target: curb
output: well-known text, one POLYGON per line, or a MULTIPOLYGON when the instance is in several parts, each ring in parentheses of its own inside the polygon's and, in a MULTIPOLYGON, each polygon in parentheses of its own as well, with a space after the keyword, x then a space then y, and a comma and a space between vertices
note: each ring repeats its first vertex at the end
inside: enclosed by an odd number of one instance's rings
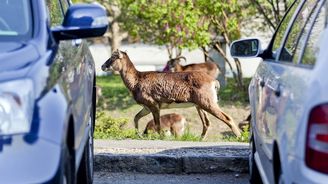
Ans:
POLYGON ((150 155, 146 156, 128 155, 112 155, 97 154, 95 157, 95 172, 137 172, 151 174, 183 174, 181 173, 189 174, 194 173, 202 174, 228 172, 233 172, 244 173, 248 172, 248 158, 244 157, 177 157, 172 156, 150 155))
POLYGON ((248 172, 248 145, 246 144, 242 145, 233 143, 229 145, 217 143, 215 145, 207 146, 202 146, 190 144, 186 146, 177 146, 165 148, 151 148, 147 147, 148 142, 139 142, 142 146, 137 148, 130 145, 139 143, 137 142, 130 142, 126 144, 128 148, 116 147, 109 147, 107 144, 106 148, 97 146, 97 142, 95 145, 95 172, 135 172, 151 174, 203 174, 229 172, 233 172, 244 173, 248 172))

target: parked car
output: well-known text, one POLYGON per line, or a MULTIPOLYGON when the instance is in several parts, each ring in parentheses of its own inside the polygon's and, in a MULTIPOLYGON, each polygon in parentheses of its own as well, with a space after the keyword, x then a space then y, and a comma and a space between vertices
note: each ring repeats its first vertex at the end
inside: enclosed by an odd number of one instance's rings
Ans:
POLYGON ((0 164, 0 183, 92 183, 93 173, 93 133, 95 106, 95 71, 93 59, 88 48, 88 44, 80 38, 100 36, 106 31, 108 24, 104 8, 95 4, 72 4, 67 0, 5 0, 0 2, 0 164))
POLYGON ((252 118, 251 122, 250 155, 249 159, 250 179, 252 183, 301 183, 328 183, 328 80, 327 76, 328 62, 328 31, 327 27, 328 17, 328 0, 316 0, 306 1, 295 0, 279 25, 266 49, 261 49, 261 43, 259 39, 253 38, 244 39, 233 42, 231 46, 231 55, 236 58, 251 57, 259 57, 263 59, 253 77, 249 86, 249 94, 252 118))

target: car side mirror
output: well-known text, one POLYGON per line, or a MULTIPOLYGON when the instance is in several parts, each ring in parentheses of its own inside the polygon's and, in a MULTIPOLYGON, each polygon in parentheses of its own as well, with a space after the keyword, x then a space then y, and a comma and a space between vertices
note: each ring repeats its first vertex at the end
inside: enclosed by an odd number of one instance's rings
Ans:
POLYGON ((259 39, 253 38, 249 39, 245 39, 239 40, 232 42, 230 49, 230 53, 233 58, 248 57, 255 57, 259 55, 261 50, 260 42, 259 39))
POLYGON ((97 4, 74 4, 69 7, 65 15, 64 20, 62 26, 52 28, 52 32, 54 36, 57 41, 62 40, 76 39, 83 38, 102 36, 106 32, 108 25, 108 21, 105 9, 101 6, 97 4))

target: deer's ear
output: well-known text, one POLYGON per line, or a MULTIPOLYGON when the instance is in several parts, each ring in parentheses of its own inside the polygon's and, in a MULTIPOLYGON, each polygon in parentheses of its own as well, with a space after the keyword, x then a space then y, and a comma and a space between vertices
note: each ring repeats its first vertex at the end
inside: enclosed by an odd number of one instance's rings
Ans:
POLYGON ((123 54, 119 51, 118 50, 119 56, 119 58, 122 59, 123 58, 123 54))

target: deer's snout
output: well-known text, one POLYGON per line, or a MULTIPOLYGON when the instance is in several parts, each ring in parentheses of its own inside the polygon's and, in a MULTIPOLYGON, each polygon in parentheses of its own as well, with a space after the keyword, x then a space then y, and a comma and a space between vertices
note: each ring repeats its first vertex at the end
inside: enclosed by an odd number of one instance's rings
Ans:
POLYGON ((102 70, 106 72, 108 69, 107 65, 106 64, 106 63, 102 65, 101 68, 102 70))

